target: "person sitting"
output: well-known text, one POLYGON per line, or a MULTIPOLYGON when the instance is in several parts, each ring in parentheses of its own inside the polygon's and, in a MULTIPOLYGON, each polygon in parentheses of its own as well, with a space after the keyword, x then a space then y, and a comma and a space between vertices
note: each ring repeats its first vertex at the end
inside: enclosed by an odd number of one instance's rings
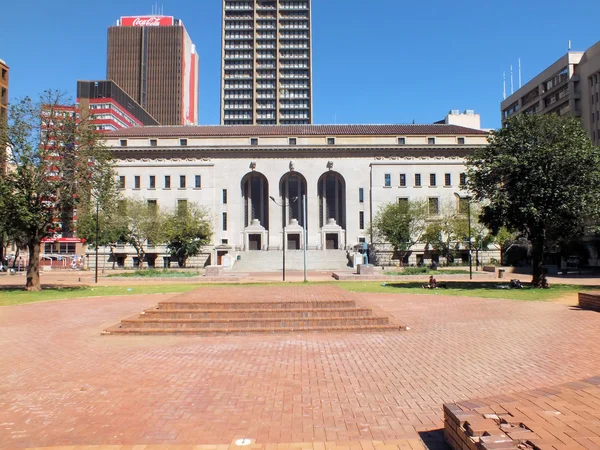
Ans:
POLYGON ((437 287, 437 281, 432 274, 429 279, 429 280, 428 284, 422 286, 423 288, 430 289, 436 289, 437 287))

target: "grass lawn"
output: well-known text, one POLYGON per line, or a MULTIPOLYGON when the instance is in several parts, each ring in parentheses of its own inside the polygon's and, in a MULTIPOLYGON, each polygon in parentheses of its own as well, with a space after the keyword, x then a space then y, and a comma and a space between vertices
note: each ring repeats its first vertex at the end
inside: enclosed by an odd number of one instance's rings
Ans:
POLYGON ((165 284, 163 285, 135 285, 130 287, 124 286, 71 287, 54 287, 43 290, 39 292, 25 292, 22 287, 9 288, 0 290, 0 306, 5 306, 45 301, 60 300, 74 298, 89 297, 112 296, 130 295, 187 292, 197 288, 201 284, 165 284))
POLYGON ((549 301, 582 291, 598 290, 598 286, 569 285, 554 284, 548 289, 537 289, 526 285, 521 289, 503 289, 498 286, 507 286, 508 282, 483 282, 451 281, 447 282, 447 288, 440 288, 432 290, 421 288, 426 281, 418 282, 342 282, 336 283, 341 287, 352 292, 387 293, 396 293, 401 294, 462 296, 532 301, 549 301))
POLYGON ((106 276, 109 278, 115 277, 116 278, 189 278, 199 276, 201 272, 195 271, 188 271, 166 270, 161 270, 149 269, 147 270, 136 270, 132 272, 126 272, 106 276))
POLYGON ((402 269, 395 271, 384 271, 383 274, 393 276, 405 276, 418 275, 422 276, 427 275, 439 275, 462 274, 470 274, 469 270, 461 269, 454 269, 432 270, 428 268, 414 268, 410 268, 402 269))

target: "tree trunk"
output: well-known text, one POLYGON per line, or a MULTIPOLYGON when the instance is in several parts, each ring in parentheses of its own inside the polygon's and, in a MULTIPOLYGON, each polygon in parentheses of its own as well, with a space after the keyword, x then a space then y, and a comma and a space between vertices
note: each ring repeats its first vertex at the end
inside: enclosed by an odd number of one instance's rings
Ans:
POLYGON ((531 239, 532 248, 533 270, 532 285, 536 287, 544 287, 545 282, 544 263, 544 243, 545 241, 543 233, 539 233, 541 234, 531 239))
POLYGON ((40 242, 30 241, 28 246, 29 250, 29 261, 27 270, 26 283, 26 291, 40 291, 41 287, 39 271, 40 247, 41 246, 40 242))

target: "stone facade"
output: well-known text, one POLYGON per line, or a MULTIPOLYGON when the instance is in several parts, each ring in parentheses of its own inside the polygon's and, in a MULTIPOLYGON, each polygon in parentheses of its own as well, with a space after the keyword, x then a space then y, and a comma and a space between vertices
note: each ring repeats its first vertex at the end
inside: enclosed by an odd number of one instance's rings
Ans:
MULTIPOLYGON (((214 230, 213 244, 207 251, 218 265, 225 253, 234 258, 239 252, 281 250, 285 223, 286 249, 303 248, 303 227, 307 230, 307 249, 312 251, 329 249, 352 250, 361 242, 371 242, 367 227, 380 207, 400 199, 436 199, 439 209, 447 205, 456 206, 466 155, 486 143, 487 132, 443 124, 429 125, 274 126, 148 127, 116 131, 107 135, 106 142, 114 153, 123 194, 129 197, 150 200, 167 209, 175 209, 180 201, 200 203, 211 211, 214 230), (303 214, 302 197, 306 196, 306 214, 303 214)), ((412 262, 425 250, 421 247, 415 249, 412 262)))

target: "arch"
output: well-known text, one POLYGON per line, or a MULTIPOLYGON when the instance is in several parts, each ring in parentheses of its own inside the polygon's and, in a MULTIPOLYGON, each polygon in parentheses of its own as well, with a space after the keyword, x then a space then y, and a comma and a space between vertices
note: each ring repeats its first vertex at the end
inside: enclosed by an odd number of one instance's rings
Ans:
POLYGON ((268 179, 262 173, 253 171, 248 173, 242 178, 241 183, 242 196, 244 200, 244 228, 250 226, 253 220, 257 219, 263 227, 267 230, 269 229, 269 209, 268 205, 269 195, 269 190, 268 179))
POLYGON ((317 188, 319 200, 319 225, 321 228, 327 223, 329 219, 335 219, 336 223, 344 230, 346 227, 346 190, 345 179, 340 173, 333 171, 329 171, 322 174, 317 184, 317 188))
POLYGON ((279 183, 279 194, 282 199, 284 205, 285 217, 282 217, 282 225, 286 226, 293 219, 297 219, 300 226, 304 226, 305 216, 302 206, 302 196, 307 194, 307 183, 305 177, 298 172, 290 171, 282 176, 279 183))

